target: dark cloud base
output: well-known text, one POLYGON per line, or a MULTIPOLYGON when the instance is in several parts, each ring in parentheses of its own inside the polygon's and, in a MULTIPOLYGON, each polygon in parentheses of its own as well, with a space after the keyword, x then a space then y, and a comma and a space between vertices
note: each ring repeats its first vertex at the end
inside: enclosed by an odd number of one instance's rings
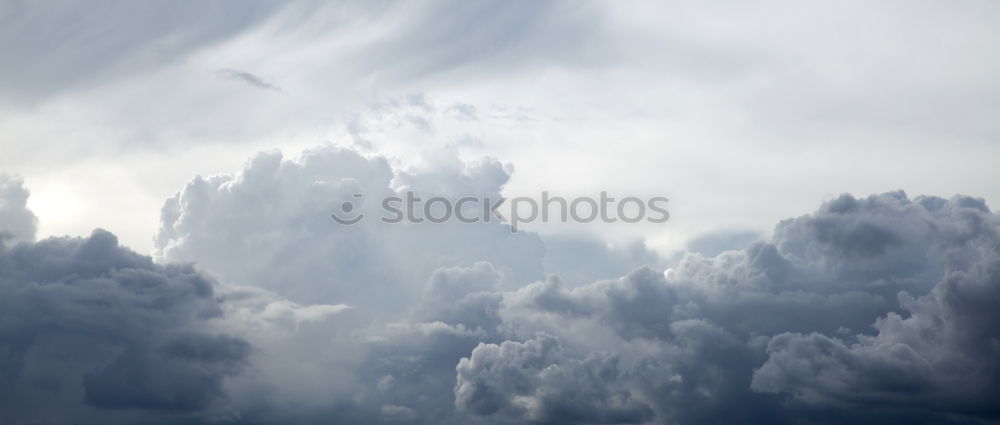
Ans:
MULTIPOLYGON (((900 192, 857 198, 845 195, 824 204, 815 213, 779 222, 771 238, 710 257, 691 252, 673 263, 668 273, 642 266, 620 278, 572 286, 555 275, 535 280, 544 255, 540 240, 484 228, 451 228, 443 243, 415 250, 414 244, 436 231, 413 227, 385 235, 376 227, 341 228, 321 237, 288 229, 319 226, 295 208, 283 212, 268 208, 269 203, 294 205, 319 190, 333 200, 351 184, 385 191, 394 174, 384 162, 324 149, 307 155, 306 163, 259 156, 238 176, 197 179, 167 205, 161 244, 177 253, 203 253, 208 270, 227 280, 219 282, 190 265, 157 262, 118 246, 115 236, 99 229, 88 237, 23 241, 0 252, 0 417, 8 424, 64 423, 429 424, 983 424, 1000 422, 1000 217, 977 198, 908 197, 900 192), (261 235, 273 235, 272 252, 254 251, 253 265, 220 256, 224 252, 250 252, 261 235), (335 282, 354 286, 351 293, 319 292, 329 304, 307 304, 311 293, 335 282), (239 207, 246 192, 263 208, 250 210, 239 207), (485 246, 461 255, 445 255, 474 242, 485 246), (341 177, 308 174, 332 168, 345 171, 341 177), (374 287, 358 282, 381 278, 374 287), (281 277, 301 280, 282 286, 281 277)), ((495 163, 486 162, 445 175, 406 175, 411 187, 456 180, 481 192, 495 191, 507 180, 495 163)), ((569 259, 563 251, 557 259, 564 269, 569 259)), ((562 240, 561 249, 572 250, 572 241, 562 240)), ((584 258, 601 256, 586 248, 584 258)))

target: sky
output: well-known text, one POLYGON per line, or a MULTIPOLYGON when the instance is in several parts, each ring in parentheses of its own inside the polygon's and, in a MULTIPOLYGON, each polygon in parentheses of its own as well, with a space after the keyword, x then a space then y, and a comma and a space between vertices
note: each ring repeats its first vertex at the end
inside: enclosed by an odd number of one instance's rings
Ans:
POLYGON ((417 166, 447 149, 468 160, 490 155, 516 168, 503 193, 509 197, 535 195, 543 190, 574 196, 609 192, 671 198, 676 220, 667 228, 536 228, 544 232, 598 232, 621 243, 639 239, 664 254, 683 248, 687 241, 705 232, 768 232, 776 220, 810 211, 818 203, 844 193, 863 195, 901 189, 913 194, 968 194, 996 201, 995 169, 999 83, 997 8, 988 1, 944 6, 931 2, 803 2, 758 5, 630 2, 623 5, 577 2, 278 3, 136 2, 128 5, 4 2, 0 43, 8 59, 0 75, 0 168, 26 178, 42 235, 85 235, 95 226, 115 231, 129 247, 149 254, 161 203, 193 176, 233 172, 255 152, 276 149, 292 154, 324 143, 381 155, 402 166, 417 166))
POLYGON ((1000 315, 1000 217, 989 208, 1000 205, 1000 6, 991 1, 616 2, 556 1, 232 1, 38 2, 0 0, 0 377, 0 415, 13 423, 272 424, 355 423, 502 424, 923 423, 987 424, 1000 422, 1000 315), (367 196, 360 211, 374 217, 380 198, 410 192, 428 196, 539 197, 544 192, 564 197, 669 197, 667 223, 524 223, 516 233, 505 223, 385 224, 370 219, 345 228, 328 217, 358 192, 367 196))

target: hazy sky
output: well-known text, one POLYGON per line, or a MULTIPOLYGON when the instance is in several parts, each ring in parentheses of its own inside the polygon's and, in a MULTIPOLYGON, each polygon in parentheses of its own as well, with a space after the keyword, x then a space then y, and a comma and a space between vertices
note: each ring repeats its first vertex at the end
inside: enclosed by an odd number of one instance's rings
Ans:
POLYGON ((505 195, 534 195, 543 190, 569 195, 609 192, 671 198, 674 220, 666 227, 618 226, 535 230, 596 232, 618 240, 642 238, 652 247, 671 252, 699 233, 717 231, 769 232, 775 220, 809 211, 819 202, 845 192, 862 195, 903 188, 908 194, 971 194, 998 203, 996 160, 1000 155, 1000 56, 1000 6, 986 1, 943 5, 936 2, 621 3, 543 2, 214 3, 208 7, 192 2, 73 3, 5 2, 0 7, 0 47, 5 57, 0 77, 0 169, 24 177, 43 235, 84 235, 97 225, 116 232, 128 246, 149 253, 161 203, 194 175, 234 172, 254 151, 280 149, 289 155, 324 142, 384 155, 402 166, 421 164, 451 146, 463 158, 494 157, 515 167, 505 195))

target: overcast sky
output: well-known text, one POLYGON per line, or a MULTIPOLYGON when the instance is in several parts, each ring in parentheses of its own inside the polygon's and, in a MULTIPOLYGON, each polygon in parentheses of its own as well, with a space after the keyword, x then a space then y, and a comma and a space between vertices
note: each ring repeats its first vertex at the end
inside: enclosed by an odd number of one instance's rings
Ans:
MULTIPOLYGON (((1000 416, 1000 216, 989 208, 1000 204, 1000 5, 994 1, 585 2, 581 1, 230 1, 0 1, 0 421, 13 424, 552 424, 996 424, 1000 416), (516 233, 503 223, 337 225, 329 216, 358 192, 374 200, 406 190, 426 196, 599 196, 669 197, 668 223, 526 223, 516 233)), ((379 203, 366 201, 359 211, 373 215, 379 203)))
POLYGON ((911 194, 972 194, 996 202, 1000 194, 995 170, 1000 151, 1000 57, 1000 7, 988 1, 944 5, 934 2, 820 2, 679 4, 556 2, 293 3, 247 2, 201 5, 194 2, 134 2, 117 8, 107 3, 4 2, 0 12, 0 47, 6 56, 0 74, 0 169, 24 176, 43 235, 85 235, 96 225, 116 232, 128 246, 150 253, 161 203, 193 176, 235 171, 255 151, 277 149, 292 154, 324 142, 380 154, 405 167, 427 161, 438 150, 453 146, 463 158, 494 157, 515 167, 505 195, 532 195, 545 190, 573 196, 601 191, 670 197, 674 220, 666 227, 535 229, 614 234, 619 240, 641 238, 662 252, 677 249, 697 234, 714 231, 769 232, 775 220, 809 211, 816 203, 846 192, 860 195, 902 189, 911 194))

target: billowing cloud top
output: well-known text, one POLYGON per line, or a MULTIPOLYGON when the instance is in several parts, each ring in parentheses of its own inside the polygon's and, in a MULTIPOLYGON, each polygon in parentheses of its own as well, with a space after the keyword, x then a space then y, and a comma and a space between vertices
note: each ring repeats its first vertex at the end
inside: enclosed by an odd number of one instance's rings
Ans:
POLYGON ((910 197, 899 191, 859 198, 843 195, 825 203, 814 213, 780 222, 769 239, 711 257, 689 252, 666 270, 641 266, 621 277, 574 285, 546 272, 544 239, 529 233, 512 233, 503 225, 336 225, 327 214, 354 193, 393 194, 404 188, 420 192, 497 194, 508 175, 496 160, 461 163, 421 172, 395 170, 383 159, 323 146, 291 161, 274 152, 255 156, 239 173, 194 179, 164 205, 157 242, 160 264, 118 246, 115 236, 99 229, 88 237, 28 241, 0 250, 0 373, 4 375, 0 412, 7 422, 312 424, 328 422, 442 424, 988 423, 1000 418, 994 398, 1000 389, 1000 217, 975 197, 910 197), (198 269, 170 261, 196 262, 198 269))
POLYGON ((12 244, 22 241, 34 241, 37 224, 37 218, 27 207, 29 192, 24 186, 21 179, 0 173, 0 245, 7 244, 12 244))
POLYGON ((423 196, 474 196, 496 198, 508 175, 496 160, 485 160, 466 165, 453 158, 446 166, 421 173, 394 172, 383 157, 366 158, 353 151, 326 146, 306 151, 299 160, 286 160, 279 152, 261 153, 250 160, 238 174, 195 179, 163 206, 160 232, 155 239, 159 258, 170 261, 194 261, 230 282, 266 287, 299 302, 337 302, 392 311, 405 307, 404 301, 417 295, 421 284, 438 267, 468 265, 476 261, 488 261, 505 272, 509 282, 525 282, 542 278, 544 248, 536 234, 511 233, 508 227, 498 222, 469 224, 454 221, 431 225, 386 224, 380 221, 382 198, 401 194, 392 185, 394 179, 401 188, 423 196), (339 212, 346 201, 357 207, 349 213, 368 217, 354 226, 338 226, 329 216, 339 212))

